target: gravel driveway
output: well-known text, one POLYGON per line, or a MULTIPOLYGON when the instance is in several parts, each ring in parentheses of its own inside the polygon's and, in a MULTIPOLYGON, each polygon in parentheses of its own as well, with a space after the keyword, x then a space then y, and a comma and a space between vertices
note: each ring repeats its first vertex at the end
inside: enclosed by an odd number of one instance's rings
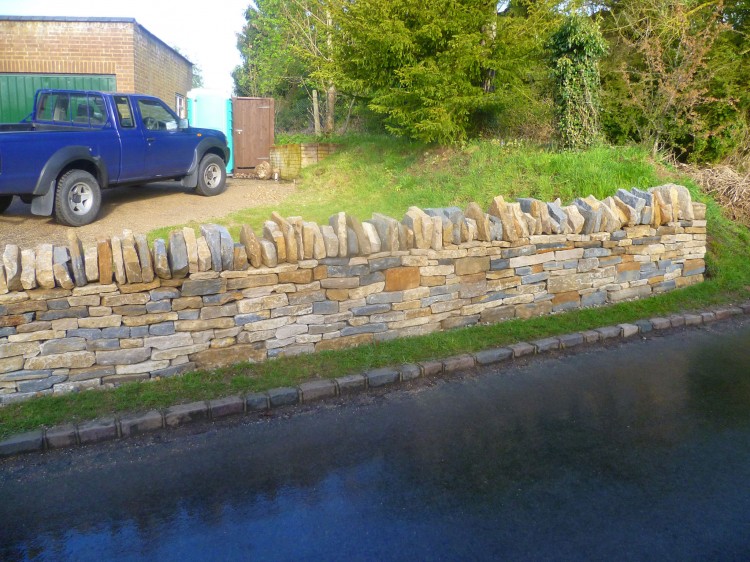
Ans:
MULTIPOLYGON (((94 241, 99 238, 120 235, 125 227, 137 233, 145 233, 159 227, 183 224, 192 221, 207 223, 239 209, 279 204, 295 191, 294 183, 229 178, 226 192, 216 197, 204 197, 197 194, 191 189, 182 187, 176 182, 157 183, 138 187, 124 187, 103 190, 101 208, 98 220, 91 224, 75 229, 79 237, 83 242, 94 241)), ((0 216, 0 252, 7 243, 17 244, 22 248, 31 248, 40 243, 67 244, 67 227, 59 224, 51 217, 39 217, 31 214, 30 207, 16 198, 8 210, 0 216)))

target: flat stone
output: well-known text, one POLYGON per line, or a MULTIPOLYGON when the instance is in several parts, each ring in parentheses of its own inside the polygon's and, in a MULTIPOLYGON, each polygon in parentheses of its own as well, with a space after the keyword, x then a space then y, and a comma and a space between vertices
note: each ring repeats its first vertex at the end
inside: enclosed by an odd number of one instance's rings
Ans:
POLYGON ((367 380, 365 376, 361 374, 353 374, 336 378, 335 380, 340 394, 364 390, 365 389, 367 380))
POLYGON ((199 272, 206 272, 210 270, 212 266, 212 258, 209 246, 204 236, 197 237, 198 266, 199 272))
POLYGON ((42 430, 37 430, 15 435, 14 435, 0 442, 0 457, 4 457, 43 450, 44 444, 44 435, 42 430))
POLYGON ((96 363, 99 365, 129 365, 141 363, 149 359, 151 354, 150 348, 136 348, 111 351, 96 351, 96 363))
POLYGON ((537 353, 548 352, 546 351, 556 350, 560 348, 560 340, 554 336, 549 338, 545 338, 536 340, 530 343, 536 347, 537 353))
POLYGON ((3 254, 3 263, 6 279, 6 283, 8 291, 18 291, 22 290, 21 277, 22 269, 21 252, 18 246, 13 244, 6 244, 3 254))
POLYGON ((474 354, 475 359, 477 364, 482 366, 494 364, 509 359, 513 357, 513 350, 507 347, 503 347, 501 348, 487 349, 474 354))
POLYGON ((374 388, 383 386, 394 383, 399 381, 399 372, 395 369, 387 367, 371 370, 365 373, 365 377, 367 378, 367 383, 370 388, 374 388))
POLYGON ((297 388, 285 387, 278 388, 275 388, 268 391, 269 402, 271 408, 297 404, 299 401, 299 394, 297 388))
POLYGON ((209 279, 197 280, 189 279, 183 282, 181 292, 183 297, 200 296, 222 293, 226 291, 227 284, 227 280, 222 278, 218 278, 216 279, 209 279))
POLYGON ((66 425, 51 427, 46 432, 46 443, 48 448, 53 449, 72 447, 77 444, 77 434, 75 426, 71 424, 66 425))
POLYGON ((120 418, 121 437, 128 437, 140 434, 157 430, 163 428, 163 418, 161 412, 157 410, 153 410, 145 413, 133 414, 120 418))
POLYGON ((536 351, 535 346, 530 344, 526 342, 520 342, 509 346, 508 347, 512 350, 514 359, 515 358, 527 355, 533 355, 536 351))
POLYGON ((230 396, 209 401, 209 408, 212 419, 219 419, 225 417, 237 415, 244 413, 245 401, 241 396, 230 396))
POLYGON ((165 410, 164 417, 165 427, 176 427, 194 422, 208 419, 209 410, 206 402, 201 401, 173 406, 165 410))
POLYGON ((268 402, 268 398, 267 394, 263 393, 250 393, 245 398, 245 404, 248 412, 253 411, 259 411, 266 410, 270 407, 268 402))
POLYGON ((173 279, 183 279, 189 274, 189 263, 186 243, 182 231, 174 230, 169 233, 168 261, 173 279))
POLYGON ((457 372, 475 368, 475 360, 473 356, 466 354, 447 358, 443 360, 443 372, 448 373, 457 372))
POLYGON ((300 384, 299 387, 302 397, 302 402, 309 402, 319 400, 336 396, 337 390, 335 381, 331 380, 318 380, 314 381, 310 381, 300 384))
POLYGON ((96 360, 94 353, 87 351, 77 351, 75 352, 70 352, 33 357, 26 360, 24 367, 31 370, 44 369, 71 368, 84 368, 92 366, 96 360))
POLYGON ((638 325, 626 323, 618 324, 622 331, 622 338, 628 338, 639 334, 639 329, 638 325))
POLYGON ((621 337, 622 333, 622 328, 619 326, 605 326, 607 327, 598 328, 594 330, 600 335, 600 340, 604 341, 603 340, 621 337))
POLYGON ((218 225, 209 224, 207 225, 201 225, 200 230, 207 244, 211 257, 211 268, 216 272, 222 271, 222 248, 221 231, 218 225))
POLYGON ((23 290, 30 290, 37 287, 36 272, 36 259, 34 250, 28 249, 21 250, 21 274, 20 279, 23 290))
POLYGON ((422 374, 421 368, 416 364, 406 364, 400 365, 397 369, 400 374, 400 379, 405 382, 419 378, 422 374))
POLYGON ((466 218, 474 220, 477 225, 477 238, 481 241, 490 241, 492 238, 490 230, 490 222, 488 217, 477 203, 471 201, 464 212, 466 218))
POLYGON ((154 268, 156 276, 161 279, 171 279, 172 275, 171 274, 165 241, 162 239, 155 239, 153 245, 153 250, 154 268))
POLYGON ((78 433, 79 441, 82 445, 117 439, 117 426, 114 418, 107 418, 83 423, 78 426, 78 433))

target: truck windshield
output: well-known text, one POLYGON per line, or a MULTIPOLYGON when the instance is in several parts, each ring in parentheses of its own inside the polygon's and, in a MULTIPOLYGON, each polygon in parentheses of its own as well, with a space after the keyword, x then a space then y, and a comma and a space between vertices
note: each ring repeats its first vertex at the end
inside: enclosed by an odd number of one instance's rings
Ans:
POLYGON ((169 131, 178 129, 178 122, 176 117, 163 103, 158 100, 152 99, 139 99, 138 104, 144 126, 147 130, 162 130, 169 131))

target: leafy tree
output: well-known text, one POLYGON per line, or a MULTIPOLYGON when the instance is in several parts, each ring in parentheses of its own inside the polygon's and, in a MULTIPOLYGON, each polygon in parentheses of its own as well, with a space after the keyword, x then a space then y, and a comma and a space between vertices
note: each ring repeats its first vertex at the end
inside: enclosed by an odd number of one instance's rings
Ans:
POLYGON ((203 87, 204 83, 202 71, 201 67, 199 65, 193 64, 192 69, 192 88, 198 88, 203 87))
POLYGON ((607 51, 606 43, 597 26, 591 19, 578 15, 574 15, 566 19, 550 41, 553 74, 555 81, 555 93, 554 97, 557 121, 557 129, 563 145, 568 148, 584 148, 592 145, 599 137, 600 87, 599 60, 607 51))
POLYGON ((353 91, 365 92, 371 109, 386 116, 385 122, 387 130, 427 142, 453 143, 461 141, 469 135, 473 117, 479 112, 492 109, 497 103, 493 92, 491 68, 496 38, 497 15, 495 2, 484 0, 437 0, 430 2, 419 0, 353 0, 344 4, 338 16, 337 61, 341 80, 353 91))
MULTIPOLYGON (((722 36, 729 30, 723 16, 723 3, 719 0, 621 0, 614 4, 608 18, 610 33, 614 45, 612 57, 607 61, 606 102, 609 116, 608 130, 618 131, 623 138, 649 143, 654 154, 663 149, 673 150, 681 157, 698 159, 711 145, 715 153, 724 138, 734 136, 733 124, 737 122, 736 106, 732 91, 733 78, 728 77, 724 67, 732 59, 732 55, 719 49, 722 36)), ((718 151, 726 152, 726 146, 718 151)))
POLYGON ((300 92, 307 92, 312 99, 314 90, 324 90, 327 94, 327 104, 325 114, 327 132, 333 132, 336 89, 330 69, 332 62, 332 26, 331 9, 327 0, 258 0, 254 5, 250 5, 245 14, 247 22, 238 36, 238 45, 243 61, 233 72, 236 92, 240 95, 289 97, 289 105, 293 105, 300 92))

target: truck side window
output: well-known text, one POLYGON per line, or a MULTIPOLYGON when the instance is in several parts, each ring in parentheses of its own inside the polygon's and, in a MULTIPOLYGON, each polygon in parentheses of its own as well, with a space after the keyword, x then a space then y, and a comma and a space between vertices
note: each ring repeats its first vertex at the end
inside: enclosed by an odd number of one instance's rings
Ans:
POLYGON ((121 128, 132 128, 135 126, 130 105, 129 100, 126 96, 114 96, 114 100, 117 111, 119 124, 121 128))
POLYGON ((90 124, 93 126, 104 126, 107 121, 107 113, 105 103, 103 97, 99 95, 89 95, 88 100, 90 115, 90 124))
POLYGON ((178 122, 176 117, 163 103, 158 100, 152 99, 138 99, 138 105, 145 128, 149 130, 165 130, 167 131, 178 129, 178 122))

